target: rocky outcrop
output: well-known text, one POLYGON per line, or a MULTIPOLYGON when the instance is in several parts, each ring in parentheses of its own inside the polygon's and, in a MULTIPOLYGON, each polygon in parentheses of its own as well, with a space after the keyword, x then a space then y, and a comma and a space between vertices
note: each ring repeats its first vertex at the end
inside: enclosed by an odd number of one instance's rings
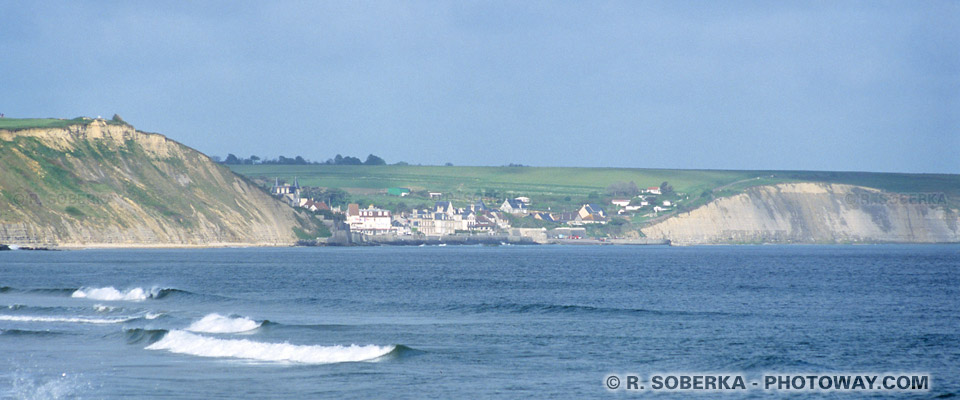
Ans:
POLYGON ((945 200, 938 194, 919 194, 909 195, 886 193, 876 189, 849 185, 817 183, 792 183, 750 188, 740 194, 715 200, 689 212, 680 214, 642 229, 647 238, 667 239, 676 245, 740 243, 937 243, 960 242, 960 213, 947 205, 945 200))
POLYGON ((137 131, 130 125, 94 120, 87 123, 58 128, 0 130, 0 243, 34 246, 69 247, 155 247, 174 246, 293 245, 297 239, 294 228, 309 232, 316 230, 316 221, 273 198, 261 189, 200 153, 161 135, 137 131))

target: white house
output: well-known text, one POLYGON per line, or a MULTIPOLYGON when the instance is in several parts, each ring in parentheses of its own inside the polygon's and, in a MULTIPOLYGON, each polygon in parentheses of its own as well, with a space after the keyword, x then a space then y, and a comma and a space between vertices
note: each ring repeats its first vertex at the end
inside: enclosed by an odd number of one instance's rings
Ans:
POLYGON ((390 211, 371 207, 366 209, 359 209, 358 204, 349 204, 346 222, 350 225, 351 231, 359 232, 364 234, 373 235, 390 233, 392 229, 392 220, 390 211))
POLYGON ((513 199, 506 199, 500 207, 499 209, 504 212, 514 214, 519 214, 526 213, 527 209, 526 204, 517 200, 513 199))
POLYGON ((672 206, 672 202, 666 200, 662 202, 662 204, 664 207, 668 207, 672 206))
POLYGON ((529 197, 521 196, 520 197, 516 197, 514 200, 524 203, 525 205, 529 205, 531 202, 530 198, 529 197))
POLYGON ((649 193, 657 195, 661 195, 662 193, 659 187, 649 187, 645 190, 644 191, 645 193, 649 193))
POLYGON ((617 199, 613 199, 612 198, 611 203, 620 207, 625 207, 629 205, 631 200, 629 199, 625 199, 619 198, 617 199))

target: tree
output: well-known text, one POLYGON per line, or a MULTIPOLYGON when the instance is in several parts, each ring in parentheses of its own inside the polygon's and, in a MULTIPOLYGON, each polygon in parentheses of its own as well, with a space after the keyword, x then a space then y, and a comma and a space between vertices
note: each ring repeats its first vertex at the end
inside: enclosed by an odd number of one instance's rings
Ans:
POLYGON ((665 195, 672 195, 674 192, 674 188, 666 181, 665 181, 661 183, 660 188, 662 194, 665 195))
POLYGON ((347 194, 344 190, 337 188, 328 188, 323 190, 318 193, 317 198, 323 201, 327 204, 332 207, 345 204, 347 198, 347 194))
POLYGON ((238 164, 241 162, 240 161, 234 154, 230 153, 224 162, 224 164, 238 164))
POLYGON ((369 154, 366 160, 363 164, 366 165, 386 165, 386 161, 381 158, 372 154, 369 154))
POLYGON ((341 165, 343 160, 343 156, 339 154, 338 154, 334 157, 333 162, 333 164, 337 165, 341 165))
POLYGON ((343 165, 363 165, 362 161, 358 158, 350 156, 345 156, 347 157, 343 157, 340 164, 343 165))
POLYGON ((258 164, 261 159, 261 158, 255 155, 251 155, 249 159, 251 162, 251 164, 258 164))
POLYGON ((630 197, 639 194, 639 189, 635 183, 632 181, 630 182, 615 182, 607 187, 606 191, 609 195, 614 196, 625 196, 630 197))

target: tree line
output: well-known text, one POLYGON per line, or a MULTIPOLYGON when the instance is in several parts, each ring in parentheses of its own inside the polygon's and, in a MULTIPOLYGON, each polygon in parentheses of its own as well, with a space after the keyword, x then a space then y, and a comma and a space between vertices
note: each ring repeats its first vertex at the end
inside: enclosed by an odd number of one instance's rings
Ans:
POLYGON ((231 153, 225 159, 221 160, 217 157, 213 157, 214 161, 229 165, 329 165, 386 165, 386 161, 380 157, 372 154, 368 155, 365 161, 362 161, 357 157, 337 155, 335 157, 322 162, 308 160, 299 155, 292 158, 288 157, 282 155, 276 158, 270 159, 263 158, 253 155, 247 158, 238 157, 231 153))

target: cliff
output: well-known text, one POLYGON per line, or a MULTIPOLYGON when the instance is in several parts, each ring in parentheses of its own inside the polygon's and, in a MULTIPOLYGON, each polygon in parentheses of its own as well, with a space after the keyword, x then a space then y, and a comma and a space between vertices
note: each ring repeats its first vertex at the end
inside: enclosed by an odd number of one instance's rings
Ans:
POLYGON ((839 184, 817 183, 790 183, 750 188, 740 194, 715 200, 689 212, 680 214, 642 229, 647 238, 666 239, 677 245, 739 243, 933 243, 960 242, 960 212, 948 205, 943 194, 927 193, 909 195, 890 193, 866 187, 839 184))
POLYGON ((195 150, 160 135, 138 131, 126 123, 98 119, 66 124, 60 127, 0 129, 0 243, 54 247, 135 247, 252 245, 269 246, 292 245, 298 240, 294 229, 315 232, 317 222, 308 216, 280 202, 249 182, 195 150))

